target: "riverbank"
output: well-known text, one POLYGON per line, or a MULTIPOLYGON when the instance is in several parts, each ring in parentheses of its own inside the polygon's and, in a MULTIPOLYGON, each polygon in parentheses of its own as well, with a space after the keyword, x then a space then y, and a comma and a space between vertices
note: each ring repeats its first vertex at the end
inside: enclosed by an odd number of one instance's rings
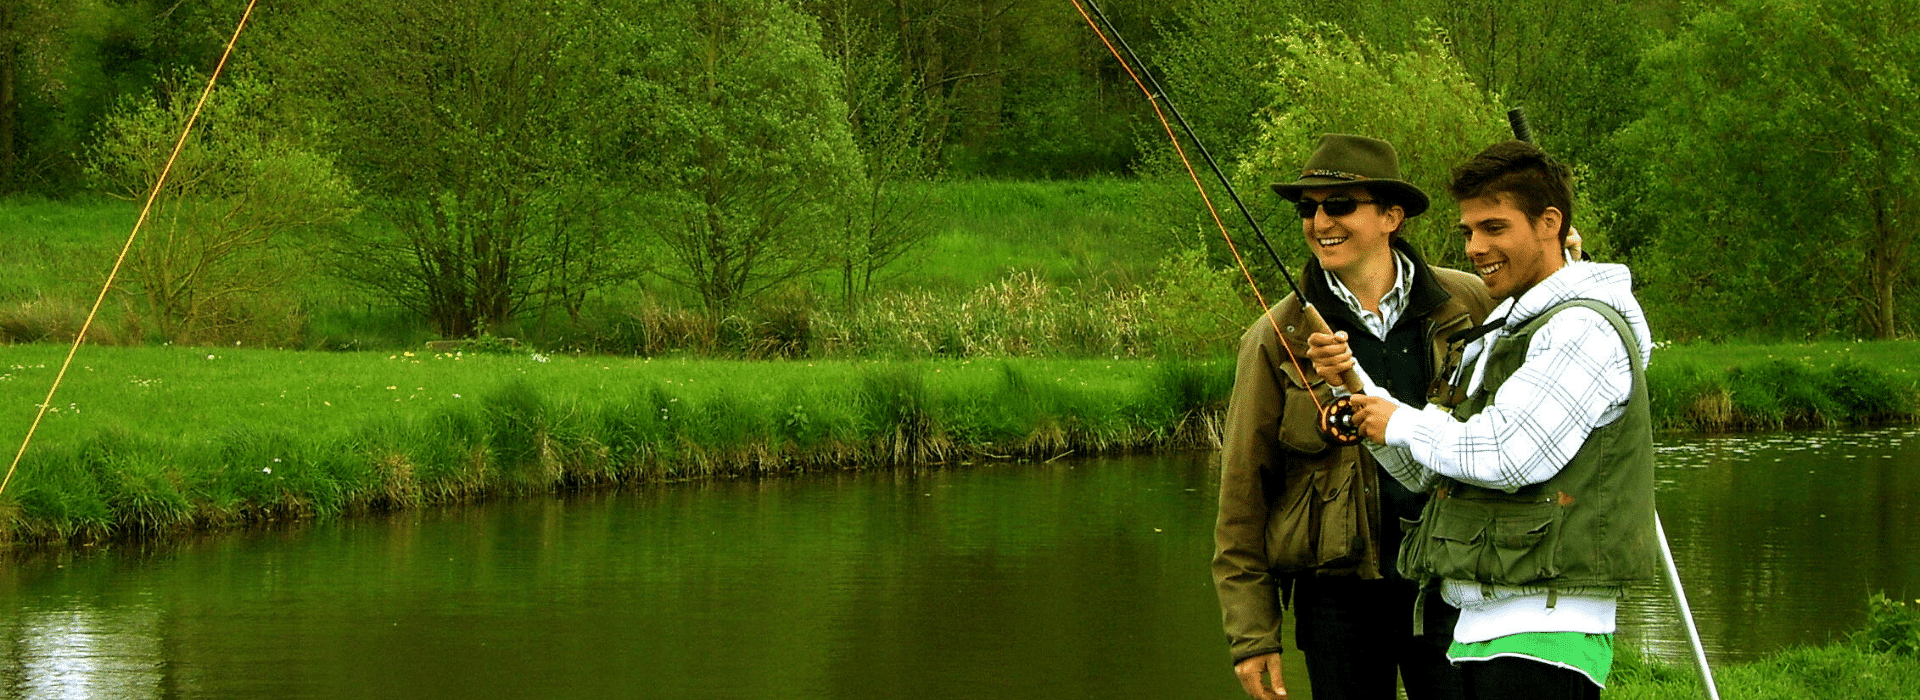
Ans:
MULTIPOLYGON (((420 352, 381 354, 163 348, 90 348, 73 369, 0 504, 0 538, 19 544, 159 535, 290 518, 331 517, 369 510, 394 510, 493 497, 680 479, 906 465, 964 465, 977 460, 1048 459, 1129 450, 1211 446, 1233 370, 1225 361, 1018 360, 749 362, 420 352)), ((25 429, 64 355, 58 346, 9 347, 0 387, 0 422, 25 429)))
MULTIPOLYGON (((243 349, 136 347, 84 349, 0 502, 0 541, 22 545, 157 536, 267 521, 413 508, 513 494, 546 493, 668 480, 901 466, 962 466, 982 460, 1042 460, 1135 450, 1212 448, 1235 371, 1231 360, 1072 359, 837 360, 764 362, 456 352, 320 353, 243 349)), ((1909 343, 1660 348, 1649 376, 1656 422, 1667 430, 1775 429, 1914 420, 1919 359, 1909 343)), ((26 430, 64 355, 60 345, 6 347, 0 367, 0 424, 26 430)))

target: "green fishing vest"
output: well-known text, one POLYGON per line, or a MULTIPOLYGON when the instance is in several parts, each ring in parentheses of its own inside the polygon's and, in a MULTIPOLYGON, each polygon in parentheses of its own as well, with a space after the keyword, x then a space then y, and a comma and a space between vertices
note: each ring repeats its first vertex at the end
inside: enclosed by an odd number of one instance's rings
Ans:
POLYGON ((1432 577, 1497 585, 1545 587, 1556 590, 1592 586, 1615 586, 1656 576, 1659 565, 1654 525, 1654 459, 1644 366, 1631 328, 1615 309, 1593 300, 1575 300, 1556 305, 1491 346, 1481 387, 1451 411, 1462 421, 1480 412, 1503 383, 1524 361, 1532 336, 1554 313, 1577 306, 1591 308, 1608 319, 1625 342, 1631 359, 1633 386, 1623 417, 1592 432, 1566 467, 1548 481, 1526 486, 1513 493, 1479 487, 1448 479, 1436 487, 1418 522, 1411 524, 1397 563, 1404 575, 1416 579, 1432 577))

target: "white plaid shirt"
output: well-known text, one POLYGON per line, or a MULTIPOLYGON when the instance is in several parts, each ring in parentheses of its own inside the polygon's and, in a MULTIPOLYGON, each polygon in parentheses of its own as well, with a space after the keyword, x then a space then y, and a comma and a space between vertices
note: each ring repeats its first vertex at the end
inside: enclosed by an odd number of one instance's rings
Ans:
MULTIPOLYGON (((1463 422, 1435 406, 1420 411, 1401 404, 1386 427, 1386 446, 1369 445, 1385 469, 1409 488, 1423 492, 1444 476, 1474 485, 1508 491, 1549 479, 1567 464, 1592 431, 1620 417, 1631 390, 1632 378, 1626 347, 1610 323, 1590 309, 1573 308, 1558 314, 1534 334, 1526 359, 1481 412, 1463 422)), ((1506 317, 1504 325, 1469 345, 1461 366, 1472 368, 1469 394, 1483 383, 1487 348, 1525 322, 1562 301, 1584 297, 1604 302, 1620 311, 1634 331, 1644 359, 1652 346, 1644 315, 1631 293, 1629 269, 1620 265, 1573 262, 1516 299, 1508 299, 1489 314, 1493 318, 1506 317)), ((1369 387, 1368 394, 1387 398, 1388 393, 1369 387)))

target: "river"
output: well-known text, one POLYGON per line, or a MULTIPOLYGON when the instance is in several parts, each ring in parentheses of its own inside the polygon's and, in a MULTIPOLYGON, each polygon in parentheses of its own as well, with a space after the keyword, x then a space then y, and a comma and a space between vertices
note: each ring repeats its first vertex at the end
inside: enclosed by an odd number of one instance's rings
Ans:
MULTIPOLYGON (((297 525, 154 544, 83 548, 0 560, 0 697, 19 698, 901 698, 1243 698, 1231 676, 1207 570, 1216 487, 1209 454, 807 475, 775 480, 683 484, 297 525)), ((1860 625, 1869 592, 1920 597, 1920 557, 1909 538, 1920 526, 1920 429, 1662 439, 1659 504, 1710 655, 1718 663, 1751 659, 1790 645, 1825 643, 1860 625)), ((1622 606, 1622 643, 1680 660, 1686 644, 1662 589, 1648 588, 1622 606)), ((1304 692, 1305 672, 1289 654, 1291 685, 1304 692)))

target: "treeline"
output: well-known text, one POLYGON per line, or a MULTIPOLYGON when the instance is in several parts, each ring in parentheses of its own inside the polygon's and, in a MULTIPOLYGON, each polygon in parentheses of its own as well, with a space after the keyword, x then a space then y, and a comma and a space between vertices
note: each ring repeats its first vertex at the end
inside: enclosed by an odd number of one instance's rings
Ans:
MULTIPOLYGON (((262 5, 134 263, 129 291, 161 336, 187 342, 281 313, 275 282, 318 268, 454 337, 496 332, 532 312, 577 325, 610 300, 666 289, 716 319, 772 298, 857 307, 885 288, 885 272, 929 238, 927 180, 951 177, 1061 177, 1130 172, 1149 181, 1140 215, 1166 234, 1160 255, 1203 246, 1227 260, 1141 96, 1068 0, 730 0, 311 1, 262 5)), ((1912 334, 1913 244, 1920 219, 1920 20, 1904 0, 1552 1, 1333 0, 1308 7, 1269 0, 1184 0, 1105 7, 1235 177, 1293 265, 1304 255, 1264 186, 1301 163, 1319 132, 1359 132, 1394 140, 1414 181, 1438 195, 1447 167, 1505 134, 1504 109, 1525 106, 1539 140, 1582 175, 1576 223, 1601 257, 1632 263, 1659 330, 1671 339, 1901 337, 1912 334)), ((0 12, 0 194, 140 196, 153 180, 244 3, 203 0, 17 0, 0 12)), ((1444 206, 1411 231, 1433 260, 1460 263, 1444 206)))

